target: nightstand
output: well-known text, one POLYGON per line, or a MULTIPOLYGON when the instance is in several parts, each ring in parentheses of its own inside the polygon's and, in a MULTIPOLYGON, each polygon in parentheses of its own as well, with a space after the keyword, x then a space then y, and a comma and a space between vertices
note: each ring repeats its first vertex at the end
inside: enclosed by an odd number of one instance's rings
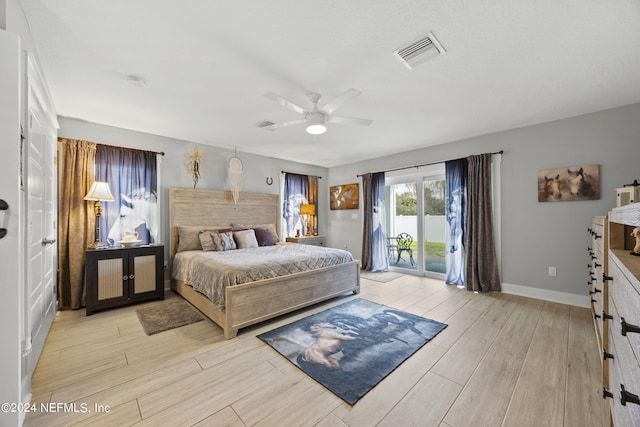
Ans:
POLYGON ((155 299, 164 299, 164 245, 143 245, 138 247, 124 248, 91 249, 86 251, 85 279, 86 293, 85 303, 86 307, 86 315, 90 315, 97 310, 125 305, 155 299))
POLYGON ((326 236, 302 236, 300 237, 287 237, 286 242, 298 243, 301 244, 319 246, 326 246, 326 236))

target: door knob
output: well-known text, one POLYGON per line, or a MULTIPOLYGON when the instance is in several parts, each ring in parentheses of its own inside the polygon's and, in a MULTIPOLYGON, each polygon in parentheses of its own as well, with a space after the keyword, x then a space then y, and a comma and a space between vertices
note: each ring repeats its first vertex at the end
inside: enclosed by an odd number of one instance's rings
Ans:
POLYGON ((44 246, 52 244, 56 242, 56 239, 53 239, 43 238, 41 243, 43 247, 44 246))

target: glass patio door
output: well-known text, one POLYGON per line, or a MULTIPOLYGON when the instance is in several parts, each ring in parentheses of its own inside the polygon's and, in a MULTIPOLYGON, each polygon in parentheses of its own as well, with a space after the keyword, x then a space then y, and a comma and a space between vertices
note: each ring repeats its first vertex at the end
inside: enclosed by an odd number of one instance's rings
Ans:
POLYGON ((446 271, 445 256, 446 223, 445 212, 445 184, 444 165, 434 165, 418 174, 407 176, 390 176, 386 177, 387 225, 387 248, 390 269, 416 273, 444 280, 446 271))
POLYGON ((438 174, 423 178, 423 195, 424 199, 423 208, 423 212, 424 224, 423 228, 424 256, 424 270, 427 275, 440 278, 443 278, 446 273, 445 254, 446 230, 445 203, 445 179, 444 174, 438 174))
POLYGON ((389 258, 389 265, 391 269, 413 270, 418 271, 420 257, 418 253, 419 243, 419 236, 417 216, 419 199, 417 191, 418 181, 408 181, 387 185, 386 201, 388 199, 387 214, 387 254, 389 258))

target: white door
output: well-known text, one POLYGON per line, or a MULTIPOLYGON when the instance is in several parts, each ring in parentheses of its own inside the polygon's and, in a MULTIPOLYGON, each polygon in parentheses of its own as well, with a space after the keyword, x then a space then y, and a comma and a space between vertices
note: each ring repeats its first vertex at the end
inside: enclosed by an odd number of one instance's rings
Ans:
POLYGON ((27 55, 28 110, 28 129, 26 133, 27 201, 27 289, 25 301, 26 341, 23 355, 27 358, 25 365, 27 378, 31 376, 42 350, 50 326, 56 312, 57 302, 57 242, 57 177, 55 164, 57 143, 55 117, 40 75, 32 57, 27 55))

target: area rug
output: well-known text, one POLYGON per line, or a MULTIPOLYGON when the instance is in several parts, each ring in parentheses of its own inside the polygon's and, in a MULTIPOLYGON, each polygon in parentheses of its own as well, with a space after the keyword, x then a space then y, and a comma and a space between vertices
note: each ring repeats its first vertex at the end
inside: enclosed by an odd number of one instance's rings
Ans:
POLYGON ((358 400, 414 353, 444 329, 448 325, 358 298, 257 336, 312 378, 350 405, 354 405, 358 400))
POLYGON ((361 271, 360 274, 361 278, 364 278, 382 283, 386 283, 396 279, 402 276, 402 273, 387 271, 389 272, 375 272, 361 271))
POLYGON ((171 299, 171 300, 150 304, 136 310, 138 318, 146 334, 151 335, 168 330, 183 326, 203 320, 202 315, 187 302, 182 299, 171 299))

